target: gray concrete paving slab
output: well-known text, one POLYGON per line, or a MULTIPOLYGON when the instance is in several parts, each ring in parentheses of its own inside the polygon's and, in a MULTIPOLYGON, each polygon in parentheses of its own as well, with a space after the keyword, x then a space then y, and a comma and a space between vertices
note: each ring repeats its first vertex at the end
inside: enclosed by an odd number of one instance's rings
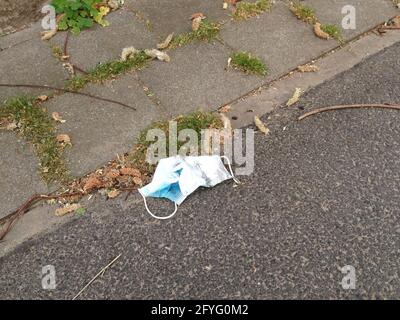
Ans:
POLYGON ((346 70, 351 68, 370 56, 400 41, 400 33, 396 30, 392 30, 387 32, 384 36, 377 35, 372 33, 316 61, 315 65, 319 68, 318 72, 305 73, 297 72, 281 79, 273 82, 232 104, 231 108, 227 114, 232 120, 232 127, 240 127, 254 123, 254 115, 257 115, 269 113, 278 107, 285 104, 292 96, 296 88, 300 88, 304 92, 315 86, 319 85, 346 70))
POLYGON ((40 40, 41 35, 40 34, 43 30, 42 26, 40 21, 33 23, 29 27, 17 32, 9 34, 5 36, 0 37, 0 52, 11 47, 33 39, 40 40))
POLYGON ((214 110, 229 101, 247 92, 255 87, 259 83, 263 81, 264 77, 253 75, 247 75, 241 72, 232 69, 226 70, 227 64, 231 51, 219 43, 201 43, 192 44, 169 52, 171 59, 171 63, 154 63, 139 72, 139 76, 142 81, 154 91, 156 95, 171 115, 176 115, 194 111, 199 109, 206 110, 214 110))
POLYGON ((150 25, 154 32, 163 37, 173 32, 177 34, 191 31, 191 23, 190 18, 193 13, 201 12, 212 21, 225 21, 230 19, 231 11, 222 9, 222 1, 208 0, 176 0, 172 1, 168 0, 126 0, 126 6, 140 12, 144 17, 150 21, 150 25))
POLYGON ((144 92, 142 87, 132 74, 127 74, 115 80, 108 81, 103 84, 92 84, 83 90, 97 96, 119 101, 136 108, 136 111, 114 104, 72 94, 66 94, 59 96, 45 104, 49 112, 57 111, 67 122, 58 126, 58 132, 70 135, 72 142, 72 147, 66 149, 65 155, 72 174, 76 176, 82 175, 104 164, 118 154, 127 152, 133 145, 140 131, 153 121, 167 117, 163 110, 150 101, 144 92))
MULTIPOLYGON (((143 24, 136 16, 125 7, 110 13, 105 19, 111 24, 105 28, 97 24, 91 28, 82 31, 78 36, 71 34, 68 43, 68 52, 72 61, 82 68, 87 69, 93 68, 99 63, 108 62, 106 61, 119 59, 123 48, 133 46, 138 49, 151 48, 155 47, 157 43, 157 39, 143 24)), ((66 32, 59 32, 50 42, 53 46, 64 47, 66 32)))
POLYGON ((42 193, 48 191, 47 187, 41 179, 39 175, 38 166, 38 161, 31 146, 15 134, 10 132, 6 132, 2 130, 0 133, 0 207, 0 218, 4 217, 20 205, 26 201, 28 197, 35 193, 42 193))
POLYGON ((268 79, 273 79, 297 66, 302 64, 337 46, 337 42, 333 40, 329 41, 318 39, 313 32, 312 27, 302 22, 295 18, 286 5, 281 2, 277 2, 270 12, 244 22, 231 21, 225 25, 221 32, 221 36, 225 43, 237 51, 248 51, 264 60, 270 70, 268 79))
MULTIPOLYGON (((49 45, 38 38, 23 42, 8 49, 0 51, 0 83, 21 84, 46 85, 59 87, 63 87, 66 79, 68 79, 69 75, 62 65, 53 55, 49 45)), ((41 89, 39 90, 27 88, 8 88, 0 87, 0 103, 12 96, 24 94, 40 94, 47 91, 41 89)))
POLYGON ((340 27, 344 39, 350 39, 395 16, 396 15, 400 14, 400 10, 395 8, 392 1, 388 0, 336 0, 330 1, 310 0, 306 0, 301 2, 312 7, 316 10, 316 15, 322 24, 334 24, 340 27), (341 13, 344 6, 352 6, 355 8, 356 20, 356 29, 346 29, 348 30, 342 28, 342 21, 346 14, 341 13))

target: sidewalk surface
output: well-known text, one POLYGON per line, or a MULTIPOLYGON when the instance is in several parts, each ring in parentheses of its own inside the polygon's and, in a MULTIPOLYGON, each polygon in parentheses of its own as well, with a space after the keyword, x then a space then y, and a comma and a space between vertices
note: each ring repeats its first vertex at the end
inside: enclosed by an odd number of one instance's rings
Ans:
MULTIPOLYGON (((135 107, 137 111, 126 109, 120 106, 70 94, 62 94, 44 104, 49 112, 58 111, 67 122, 58 126, 58 132, 68 134, 72 140, 72 147, 65 152, 69 168, 74 176, 80 176, 95 169, 121 153, 130 149, 140 131, 155 120, 164 119, 196 110, 214 110, 278 78, 298 66, 314 59, 339 45, 336 40, 324 41, 313 35, 312 27, 299 20, 288 10, 287 1, 274 1, 271 11, 242 22, 232 21, 229 10, 222 9, 222 1, 210 0, 195 1, 191 0, 126 0, 124 7, 106 16, 111 26, 104 28, 97 26, 83 32, 78 36, 70 36, 68 50, 73 63, 87 70, 102 62, 118 59, 124 47, 148 48, 153 47, 173 31, 177 34, 190 31, 190 15, 196 12, 202 12, 212 20, 222 23, 220 40, 212 43, 195 42, 186 46, 167 51, 171 58, 171 63, 153 61, 143 69, 100 84, 88 85, 83 91, 122 101, 135 107), (225 70, 230 53, 239 50, 249 51, 258 56, 267 64, 270 73, 265 77, 246 75, 233 69, 225 70), (148 98, 148 90, 155 94, 148 98)), ((0 38, 0 83, 49 85, 61 88, 70 76, 52 53, 52 47, 63 47, 66 33, 60 32, 48 42, 41 41, 39 34, 41 30, 40 21, 25 29, 0 38)), ((0 197, 0 217, 5 216, 33 193, 48 191, 48 187, 38 177, 33 151, 10 133, 0 132, 0 168, 1 172, 0 197)), ((391 0, 340 0, 330 1, 308 0, 302 2, 313 6, 321 22, 341 25, 342 16, 341 9, 344 5, 354 5, 357 9, 357 29, 343 32, 346 41, 399 14, 391 0)), ((0 100, 22 94, 43 95, 43 90, 23 88, 2 88, 0 90, 0 100)))
MULTIPOLYGON (((88 212, 53 232, 27 242, 0 260, 0 298, 36 298, 71 299, 111 260, 121 254, 115 264, 85 290, 80 298, 85 299, 279 299, 287 298, 330 299, 340 298, 361 299, 400 299, 399 237, 400 233, 400 133, 399 110, 345 110, 321 114, 298 122, 296 117, 318 106, 359 103, 398 103, 400 99, 400 43, 397 43, 337 77, 311 90, 294 107, 277 109, 263 119, 272 132, 267 137, 260 133, 255 136, 255 173, 241 179, 243 184, 236 188, 228 181, 211 189, 198 191, 186 200, 172 220, 156 221, 146 213, 141 197, 134 193, 126 202, 123 197, 108 201, 96 196, 88 212), (42 290, 40 272, 44 265, 54 265, 58 284, 56 290, 42 290), (344 290, 341 285, 342 278, 341 267, 353 265, 356 273, 356 290, 344 290)), ((172 204, 153 199, 148 202, 155 213, 172 209, 172 204)))

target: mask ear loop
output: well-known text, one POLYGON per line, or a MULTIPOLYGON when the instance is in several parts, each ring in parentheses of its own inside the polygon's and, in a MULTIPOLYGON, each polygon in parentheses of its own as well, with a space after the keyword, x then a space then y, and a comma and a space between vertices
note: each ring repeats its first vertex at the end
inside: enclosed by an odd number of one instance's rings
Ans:
POLYGON ((235 177, 231 167, 231 164, 229 158, 226 156, 222 156, 220 157, 227 160, 227 164, 229 168, 231 176, 232 176, 232 178, 236 184, 241 184, 241 182, 235 177))
POLYGON ((164 217, 160 217, 155 215, 149 210, 146 199, 144 195, 140 193, 142 196, 144 201, 145 207, 147 211, 153 218, 161 220, 165 220, 171 218, 176 214, 178 207, 176 203, 174 201, 175 207, 175 209, 173 213, 169 215, 164 217))

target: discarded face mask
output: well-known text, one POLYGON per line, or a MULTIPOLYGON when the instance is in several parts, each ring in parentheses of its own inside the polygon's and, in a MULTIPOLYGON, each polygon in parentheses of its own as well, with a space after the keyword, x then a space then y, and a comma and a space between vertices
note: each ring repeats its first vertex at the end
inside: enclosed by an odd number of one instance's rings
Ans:
POLYGON ((217 155, 209 156, 178 156, 180 155, 159 160, 152 182, 138 190, 143 197, 146 209, 151 216, 158 219, 168 219, 175 215, 178 207, 188 196, 201 186, 206 187, 212 187, 228 179, 232 179, 237 183, 241 183, 234 177, 228 157, 223 156, 221 157, 217 155), (165 217, 160 217, 153 214, 147 206, 146 197, 152 197, 165 198, 173 201, 175 205, 175 209, 173 213, 165 217), (221 158, 227 159, 230 173, 226 170, 221 158))

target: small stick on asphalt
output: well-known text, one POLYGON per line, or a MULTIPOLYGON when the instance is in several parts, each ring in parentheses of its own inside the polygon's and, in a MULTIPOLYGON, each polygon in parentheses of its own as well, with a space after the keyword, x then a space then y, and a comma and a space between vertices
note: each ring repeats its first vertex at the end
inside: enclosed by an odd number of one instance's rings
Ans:
POLYGON ((346 105, 334 106, 323 108, 316 109, 304 114, 298 118, 298 122, 312 115, 329 111, 346 109, 367 108, 374 108, 391 109, 400 110, 400 105, 396 105, 376 104, 357 104, 353 105, 346 105))
POLYGON ((94 277, 81 289, 79 293, 72 298, 72 300, 74 300, 79 296, 81 295, 84 290, 86 290, 86 288, 90 286, 90 284, 94 282, 98 277, 103 275, 106 270, 110 267, 119 259, 122 254, 120 254, 115 258, 107 265, 98 272, 95 277, 94 277))

